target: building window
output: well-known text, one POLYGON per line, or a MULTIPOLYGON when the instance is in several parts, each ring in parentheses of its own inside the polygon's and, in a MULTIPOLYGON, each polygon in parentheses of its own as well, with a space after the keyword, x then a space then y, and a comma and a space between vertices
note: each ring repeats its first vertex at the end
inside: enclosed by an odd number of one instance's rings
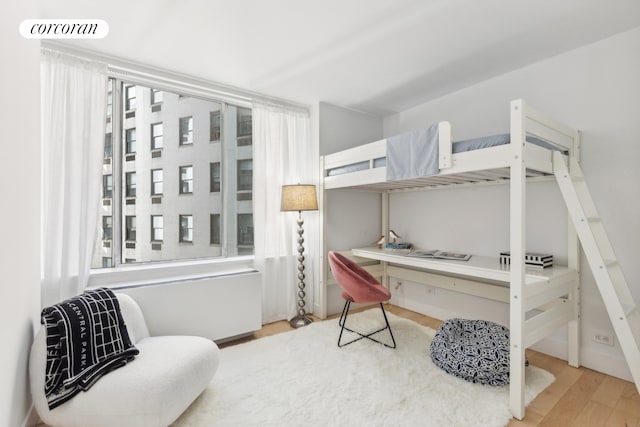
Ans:
POLYGON ((210 192, 221 192, 221 173, 220 162, 210 163, 210 192))
POLYGON ((151 172, 151 194, 155 196, 163 194, 163 169, 152 169, 151 172))
POLYGON ((151 88, 151 104, 157 104, 162 103, 163 99, 163 92, 160 90, 151 88))
POLYGON ((151 215, 151 240, 155 242, 163 242, 163 215, 151 215))
POLYGON ((238 245, 245 246, 253 246, 254 242, 253 223, 253 214, 238 214, 237 217, 238 230, 237 237, 238 245))
POLYGON ((180 230, 179 231, 179 241, 182 242, 193 243, 193 215, 179 215, 180 230))
POLYGON ((125 89, 125 111, 129 111, 137 109, 136 108, 136 86, 126 86, 125 89))
POLYGON ((107 133, 106 135, 105 133, 104 158, 111 158, 112 156, 113 149, 112 140, 112 133, 107 133))
POLYGON ((136 128, 132 128, 130 129, 126 129, 125 134, 125 139, 126 145, 125 150, 126 154, 129 154, 136 153, 137 150, 136 145, 136 128))
POLYGON ((162 263, 190 259, 239 256, 253 253, 251 242, 253 205, 252 199, 251 111, 246 104, 241 107, 218 100, 191 97, 136 84, 117 78, 110 78, 111 97, 107 102, 112 116, 105 126, 104 149, 105 159, 100 166, 102 180, 99 226, 96 231, 92 268, 103 268, 103 257, 109 257, 111 268, 125 267, 125 260, 133 260, 137 263, 162 263), (247 147, 238 147, 238 130, 247 141, 247 147), (214 142, 201 144, 199 139, 207 138, 206 131, 214 142), (164 145, 164 131, 173 144, 164 145), (177 150, 178 144, 187 143, 191 147, 177 150), (206 187, 209 173, 209 192, 206 187), (168 233, 164 239, 165 225, 168 233), (142 233, 137 235, 138 225, 142 233))
POLYGON ((180 194, 193 194, 193 166, 182 166, 179 168, 180 178, 180 194))
POLYGON ((252 159, 244 159, 242 160, 238 160, 237 179, 237 187, 238 191, 252 191, 252 159))
POLYGON ((252 113, 251 109, 238 107, 237 110, 237 146, 245 146, 252 145, 252 113))
POLYGON ((106 112, 107 118, 111 118, 113 111, 113 93, 111 89, 109 89, 107 96, 107 103, 106 112))
POLYGON ((126 216, 125 219, 125 240, 128 241, 135 241, 136 239, 136 216, 126 216))
POLYGON ((221 138, 221 111, 214 111, 210 113, 210 141, 219 141, 221 138))
POLYGON ((113 266, 112 259, 111 257, 102 257, 102 267, 105 268, 110 268, 113 266))
POLYGON ((113 225, 112 216, 103 216, 102 219, 102 229, 103 235, 102 240, 108 241, 112 240, 112 229, 113 225))
POLYGON ((126 175, 125 179, 126 185, 125 196, 128 197, 136 197, 136 172, 127 172, 126 175))
POLYGON ((158 123, 151 124, 151 150, 160 149, 163 147, 163 126, 162 122, 158 123))
POLYGON ((210 243, 219 245, 221 242, 221 214, 210 214, 210 243))
POLYGON ((180 119, 179 123, 180 137, 180 145, 186 145, 193 144, 193 117, 184 117, 180 119))
POLYGON ((112 198, 113 192, 113 177, 110 173, 109 175, 103 175, 103 198, 112 198))

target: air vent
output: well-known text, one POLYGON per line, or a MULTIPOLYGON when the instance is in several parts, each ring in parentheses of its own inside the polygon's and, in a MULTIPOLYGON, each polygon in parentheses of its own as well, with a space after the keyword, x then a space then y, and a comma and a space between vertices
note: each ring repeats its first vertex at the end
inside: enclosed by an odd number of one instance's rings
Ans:
POLYGON ((111 241, 103 241, 103 247, 106 248, 110 248, 111 246, 111 241))
POLYGON ((160 197, 152 197, 152 204, 161 204, 162 202, 162 198, 160 197))
POLYGON ((125 244, 125 248, 130 249, 135 249, 136 247, 136 243, 134 242, 128 242, 125 244))
POLYGON ((136 157, 136 155, 134 154, 128 154, 125 156, 125 160, 128 161, 135 161, 136 157))
POLYGON ((130 111, 125 114, 125 118, 127 119, 131 118, 135 118, 135 111, 130 111))
POLYGON ((134 198, 127 198, 125 203, 127 204, 125 205, 135 205, 136 203, 136 199, 134 198))
POLYGON ((103 206, 110 206, 111 204, 111 199, 103 199, 103 203, 102 201, 103 206))
POLYGON ((162 151, 160 150, 155 150, 151 152, 151 157, 154 158, 158 158, 162 156, 162 151))
POLYGON ((162 248, 162 244, 160 243, 152 243, 151 247, 153 251, 154 250, 161 250, 162 248))
POLYGON ((151 106, 151 111, 153 112, 157 112, 161 111, 161 104, 156 104, 151 106))

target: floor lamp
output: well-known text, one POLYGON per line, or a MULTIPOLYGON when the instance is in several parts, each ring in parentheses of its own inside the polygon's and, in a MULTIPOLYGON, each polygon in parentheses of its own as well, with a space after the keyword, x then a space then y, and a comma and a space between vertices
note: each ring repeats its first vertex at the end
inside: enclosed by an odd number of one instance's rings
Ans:
POLYGON ((317 198, 315 185, 307 185, 300 184, 296 185, 286 185, 282 186, 281 204, 281 211, 298 211, 299 215, 297 222, 298 226, 298 254, 297 258, 298 262, 298 271, 297 275, 298 281, 298 314, 293 318, 289 322, 292 327, 297 328, 312 323, 312 319, 306 316, 305 308, 305 292, 304 255, 303 220, 301 215, 301 211, 309 211, 318 210, 317 198))

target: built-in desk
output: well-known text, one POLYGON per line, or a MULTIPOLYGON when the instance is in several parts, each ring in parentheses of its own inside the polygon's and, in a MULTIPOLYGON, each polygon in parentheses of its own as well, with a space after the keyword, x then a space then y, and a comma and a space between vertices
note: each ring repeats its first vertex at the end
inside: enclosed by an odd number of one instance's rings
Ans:
MULTIPOLYGON (((413 257, 407 256, 408 250, 387 249, 374 247, 352 249, 353 255, 388 263, 386 267, 386 276, 415 282, 499 301, 509 302, 509 292, 510 272, 509 265, 500 264, 498 257, 472 256, 468 261, 463 261, 413 257)), ((570 293, 572 282, 577 279, 577 273, 565 266, 554 266, 543 269, 526 267, 524 297, 526 311, 539 307, 543 303, 570 293)))

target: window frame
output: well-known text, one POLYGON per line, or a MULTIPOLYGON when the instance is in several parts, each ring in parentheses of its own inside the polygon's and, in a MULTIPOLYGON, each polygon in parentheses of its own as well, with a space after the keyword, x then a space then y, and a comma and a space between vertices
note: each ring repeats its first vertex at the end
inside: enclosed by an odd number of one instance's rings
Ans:
POLYGON ((150 241, 156 243, 162 243, 164 240, 164 216, 161 214, 150 214, 151 218, 150 222, 151 228, 151 236, 150 241), (162 234, 161 238, 157 238, 156 230, 161 230, 161 234, 162 234), (156 227, 155 220, 159 218, 161 223, 159 227, 156 227))
POLYGON ((193 182, 194 174, 193 165, 183 165, 179 167, 179 176, 178 174, 179 182, 179 195, 192 195, 194 190, 193 186, 193 182), (190 175, 191 177, 187 179, 183 178, 183 172, 187 170, 188 168, 191 172, 190 175), (189 187, 190 191, 184 191, 184 183, 189 183, 189 187))
POLYGON ((136 126, 131 128, 125 129, 125 154, 135 154, 137 151, 137 135, 136 126), (129 137, 133 134, 133 138, 129 137))
POLYGON ((152 197, 161 196, 164 194, 164 172, 163 168, 155 168, 150 170, 150 176, 151 184, 150 193, 152 197), (158 182, 155 179, 155 172, 160 172, 161 178, 158 182), (156 188, 157 184, 161 184, 161 191, 157 193, 156 188))
MULTIPOLYGON (((109 282, 111 277, 126 278, 126 271, 132 272, 139 271, 157 271, 159 275, 163 271, 179 271, 192 272, 192 266, 196 266, 198 270, 216 266, 232 265, 243 266, 240 268, 251 268, 254 255, 246 252, 236 252, 235 233, 233 219, 224 209, 225 204, 232 203, 233 191, 233 186, 235 167, 221 167, 221 174, 229 174, 229 176, 221 176, 221 190, 220 194, 222 202, 220 248, 214 255, 198 257, 155 260, 144 259, 134 265, 125 264, 124 260, 132 257, 125 253, 126 216, 135 216, 126 214, 135 212, 135 206, 125 206, 124 187, 125 174, 135 164, 129 161, 136 160, 134 155, 129 156, 124 143, 126 130, 130 130, 129 135, 130 155, 146 148, 147 141, 138 141, 138 136, 144 139, 146 135, 142 134, 138 135, 137 128, 142 124, 126 129, 131 123, 132 118, 138 120, 124 111, 123 92, 126 86, 136 86, 136 94, 145 94, 144 87, 151 87, 155 83, 130 83, 135 78, 129 77, 123 78, 118 75, 110 75, 109 77, 109 84, 112 88, 112 95, 113 107, 109 127, 112 131, 112 160, 108 163, 104 162, 106 168, 112 168, 114 191, 109 214, 112 218, 112 241, 110 251, 112 262, 112 267, 104 268, 99 267, 100 258, 96 259, 96 263, 91 272, 91 277, 101 277, 95 281, 91 280, 89 285, 99 283, 108 284, 117 282, 109 282), (227 189, 231 181, 232 187, 227 189)), ((199 92, 188 86, 181 87, 172 83, 169 88, 163 88, 164 94, 173 94, 191 98, 201 98, 219 104, 221 121, 221 141, 213 141, 222 144, 232 150, 237 140, 234 136, 233 127, 237 125, 232 121, 225 119, 226 114, 235 121, 233 113, 228 113, 228 107, 245 108, 250 111, 252 106, 250 101, 233 98, 218 97, 210 92, 199 92), (230 137, 228 141, 224 140, 226 134, 230 137)), ((201 226, 192 215, 193 219, 191 231, 192 238, 200 242, 198 227, 201 226)), ((192 127, 190 131, 193 144, 196 136, 196 131, 200 133, 207 128, 195 128, 194 115, 190 115, 192 127)), ((137 234, 137 217, 135 226, 136 237, 147 238, 147 219, 141 220, 141 227, 144 227, 143 234, 137 234)), ((192 175, 190 187, 194 190, 195 181, 201 178, 192 175)), ((221 148, 221 162, 226 161, 226 150, 221 148)), ((163 184, 165 179, 174 180, 173 172, 163 176, 163 184)), ((136 97, 136 106, 141 108, 142 97, 136 97)), ((252 156, 251 151, 242 150, 243 156, 252 156)), ((230 212, 235 215, 239 208, 234 206, 230 212)), ((173 229, 168 238, 175 239, 173 229)), ((171 230, 175 225, 165 222, 171 230)), ((158 209, 161 205, 157 205, 151 209, 158 209)), ((152 157, 151 162, 159 162, 152 157)), ((118 282, 123 283, 121 279, 114 279, 118 282)), ((253 215, 251 207, 248 212, 253 215)), ((141 192, 147 184, 140 188, 141 192)), ((172 184, 170 190, 175 191, 172 184)), ((208 224, 205 219, 204 228, 208 224)), ((144 169, 137 172, 144 173, 144 169)))
POLYGON ((194 125, 193 116, 179 117, 179 146, 192 146, 194 141, 193 136, 193 131, 194 125), (188 135, 187 140, 184 139, 185 134, 184 129, 185 127, 184 120, 188 120, 186 127, 187 127, 187 131, 186 135, 188 135))
POLYGON ((162 120, 161 122, 155 122, 150 124, 150 144, 151 150, 159 150, 163 149, 164 128, 162 120), (160 126, 161 133, 158 136, 155 132, 156 126, 160 126), (157 142, 159 138, 160 142, 159 147, 157 142))
POLYGON ((179 243, 184 243, 193 244, 193 236, 194 220, 192 214, 179 214, 179 222, 178 220, 179 232, 178 234, 179 238, 179 243), (189 220, 186 222, 190 224, 190 228, 188 225, 186 229, 183 229, 183 219, 189 220), (183 232, 185 230, 189 231, 189 239, 186 238, 183 232))

